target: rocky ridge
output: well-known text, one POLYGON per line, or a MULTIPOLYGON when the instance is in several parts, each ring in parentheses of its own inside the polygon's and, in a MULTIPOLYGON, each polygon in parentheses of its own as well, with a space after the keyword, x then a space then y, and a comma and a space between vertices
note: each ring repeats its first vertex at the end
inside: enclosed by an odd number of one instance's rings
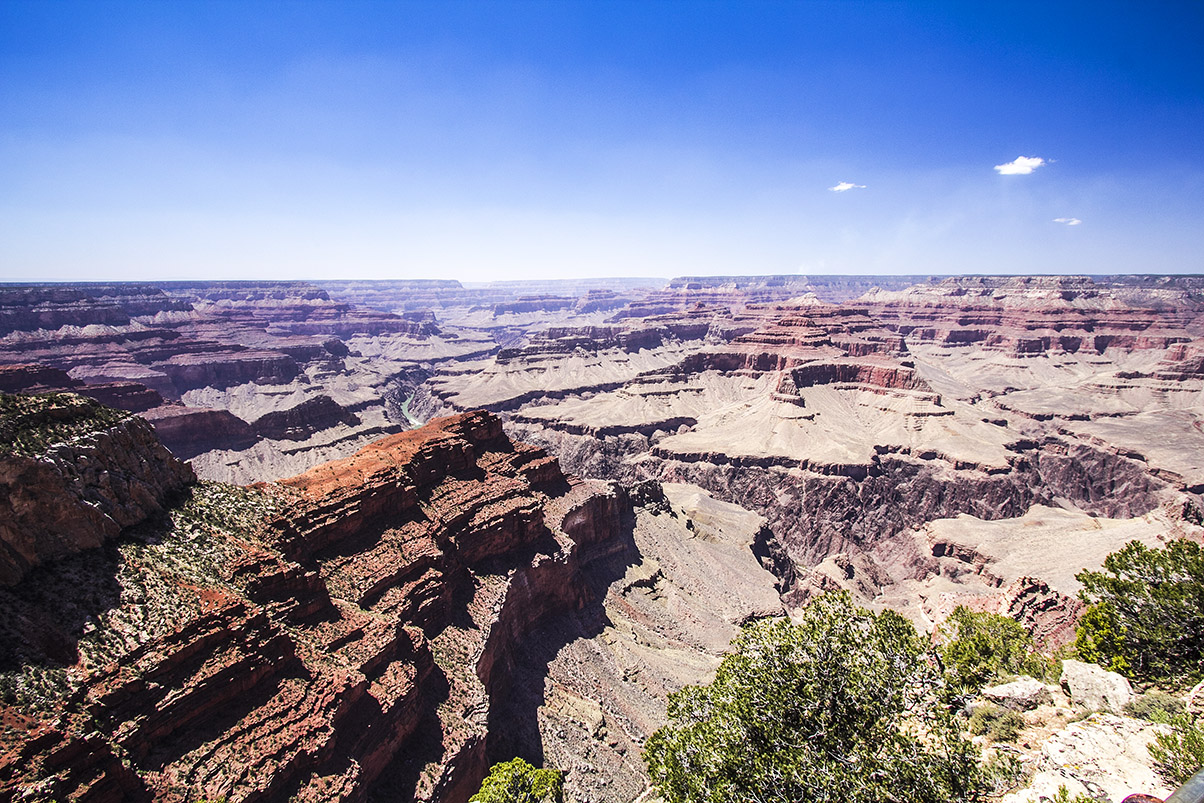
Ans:
MULTIPOLYGON (((644 485, 631 498, 609 483, 569 479, 545 451, 508 440, 497 417, 480 412, 459 415, 381 439, 353 455, 279 482, 241 488, 203 481, 96 543, 81 538, 71 550, 48 553, 0 592, 0 713, 7 725, 0 746, 0 793, 70 800, 415 800, 463 802, 476 788, 490 763, 519 754, 571 768, 568 788, 580 800, 634 799, 647 785, 638 747, 663 720, 666 695, 685 684, 704 681, 742 621, 781 612, 775 580, 754 555, 766 536, 763 519, 693 488, 644 485)), ((94 464, 139 466, 152 477, 170 472, 142 460, 138 445, 108 435, 93 446, 94 464)), ((134 416, 108 411, 155 444, 150 428, 134 416)), ((95 414, 97 405, 79 396, 68 399, 95 414)), ((44 405, 58 397, 26 397, 44 405)))
POLYGON ((39 565, 100 546, 125 530, 162 513, 174 497, 195 479, 192 470, 169 453, 154 436, 152 429, 141 419, 106 408, 88 398, 65 394, 23 396, 0 393, 0 585, 14 586, 39 565))
POLYGON ((493 416, 471 413, 385 439, 347 459, 280 483, 240 492, 206 484, 193 493, 192 519, 178 515, 167 529, 144 529, 134 540, 43 565, 35 576, 3 592, 6 736, 0 774, 2 786, 72 800, 179 800, 226 795, 229 800, 364 799, 375 789, 405 790, 414 799, 465 800, 487 768, 491 707, 505 697, 514 649, 543 617, 593 603, 578 575, 587 564, 624 549, 622 495, 605 484, 569 482, 542 451, 510 443, 493 416), (60 611, 51 600, 64 584, 77 584, 76 603, 60 611), (232 508, 248 513, 239 527, 213 525, 232 508), (40 622, 40 640, 12 630, 28 621, 40 622))

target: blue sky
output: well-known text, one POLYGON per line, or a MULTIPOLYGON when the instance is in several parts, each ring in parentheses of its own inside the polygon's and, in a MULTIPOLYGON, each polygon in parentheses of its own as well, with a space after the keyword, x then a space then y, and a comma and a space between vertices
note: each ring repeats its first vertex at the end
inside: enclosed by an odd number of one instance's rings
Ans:
POLYGON ((337 278, 520 278, 737 273, 1033 273, 1204 272, 1204 3, 842 2, 226 2, 0 2, 0 279, 337 278), (997 171, 1020 157, 1042 160, 1028 174, 997 171))

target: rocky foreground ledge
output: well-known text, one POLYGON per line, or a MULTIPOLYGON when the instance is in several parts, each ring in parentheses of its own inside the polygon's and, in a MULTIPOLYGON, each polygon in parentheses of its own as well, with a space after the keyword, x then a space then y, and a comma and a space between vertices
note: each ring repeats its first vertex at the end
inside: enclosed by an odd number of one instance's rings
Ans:
MULTIPOLYGON (((597 585, 578 576, 587 563, 611 561, 631 545, 630 510, 621 491, 608 483, 571 481, 541 449, 512 443, 489 413, 465 413, 376 442, 350 458, 323 465, 290 480, 246 488, 205 483, 189 487, 165 515, 113 520, 121 535, 89 542, 26 562, 24 578, 0 590, 0 796, 83 801, 156 800, 363 800, 382 793, 397 799, 464 801, 475 790, 491 759, 492 717, 506 699, 525 638, 551 614, 600 606, 597 585)), ((141 458, 137 442, 110 436, 101 450, 132 474, 141 465, 146 485, 165 486, 163 466, 141 458)), ((534 724, 509 722, 512 731, 534 724)))

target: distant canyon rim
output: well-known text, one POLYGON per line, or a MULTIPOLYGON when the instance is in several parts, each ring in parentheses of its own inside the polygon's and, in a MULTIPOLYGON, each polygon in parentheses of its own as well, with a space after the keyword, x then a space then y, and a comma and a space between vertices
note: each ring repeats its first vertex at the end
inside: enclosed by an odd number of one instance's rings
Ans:
POLYGON ((567 792, 575 801, 635 801, 647 788, 639 745, 664 719, 668 693, 707 679, 742 622, 795 611, 817 593, 845 588, 864 606, 894 609, 931 631, 959 604, 1016 617, 1050 650, 1071 640, 1081 607, 1075 575, 1133 539, 1152 545, 1204 532, 1204 276, 738 276, 497 283, 471 287, 452 281, 200 282, 0 285, 0 393, 73 394, 13 408, 27 426, 72 433, 65 442, 1 453, 0 678, 6 687, 0 785, 71 800, 468 800, 491 763, 518 755, 567 770, 567 792))

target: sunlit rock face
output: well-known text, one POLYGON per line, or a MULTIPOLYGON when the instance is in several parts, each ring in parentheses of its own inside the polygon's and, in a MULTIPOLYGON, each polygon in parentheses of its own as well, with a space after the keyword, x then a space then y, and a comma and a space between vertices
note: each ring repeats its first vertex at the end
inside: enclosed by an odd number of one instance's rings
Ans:
MULTIPOLYGON (((787 599, 796 603, 825 588, 848 586, 868 602, 903 606, 921 623, 939 619, 960 588, 977 606, 1009 606, 1004 589, 1028 576, 1064 597, 1042 628, 1057 641, 1065 638, 1076 609, 1066 568, 1036 559, 985 578, 973 566, 960 570, 943 562, 924 535, 931 524, 946 521, 1013 521, 1038 507, 1059 509, 1084 518, 1126 522, 1123 535, 1151 542, 1197 533, 1204 477, 1198 456, 1204 443, 1198 411, 1204 384, 1196 372, 1203 299, 1197 278, 967 278, 873 290, 840 304, 825 303, 813 295, 772 302, 751 301, 733 284, 721 301, 716 287, 675 281, 671 291, 707 293, 696 308, 674 307, 676 319, 708 324, 708 332, 678 362, 625 379, 614 370, 610 387, 595 376, 575 393, 565 388, 577 374, 567 360, 541 369, 560 388, 554 396, 532 393, 505 410, 508 430, 557 454, 568 469, 586 476, 690 482, 766 516, 787 573, 787 599), (825 563, 842 554, 846 569, 825 563)), ((1037 516, 1026 530, 1003 528, 1018 538, 1037 529, 1050 534, 1034 542, 1051 543, 1067 532, 1097 561, 1118 544, 1109 525, 1096 532, 1037 516)), ((471 393, 476 378, 447 376, 431 382, 432 391, 453 410, 460 393, 471 393)), ((1013 549, 1001 542, 983 564, 998 562, 1013 549)), ((628 329, 660 319, 629 316, 620 320, 628 329)), ((605 366, 604 349, 581 348, 605 366)), ((511 363, 483 369, 518 374, 511 363)))
MULTIPOLYGON (((107 548, 44 556, 35 573, 0 593, 5 612, 3 669, 7 726, 0 780, 8 790, 35 787, 50 797, 97 800, 228 798, 232 800, 361 800, 374 788, 402 789, 407 799, 465 800, 487 770, 494 712, 518 681, 515 656, 530 631, 548 619, 601 604, 594 586, 581 575, 590 565, 631 549, 630 511, 621 492, 604 483, 569 481, 543 450, 511 443, 497 418, 484 413, 461 415, 384 439, 348 458, 278 483, 247 489, 205 484, 176 506, 166 522, 128 533, 107 548)), ((128 445, 113 438, 94 447, 114 463, 128 454, 128 445)))
POLYGON ((633 800, 646 790, 639 745, 663 721, 666 695, 685 684, 705 682, 741 622, 790 610, 818 593, 845 588, 870 607, 897 609, 930 630, 959 605, 1014 616, 1049 648, 1067 642, 1082 609, 1075 575, 1127 542, 1202 537, 1204 367, 1199 279, 977 278, 880 282, 830 277, 676 279, 665 288, 627 283, 466 288, 451 282, 127 286, 9 303, 0 345, 0 391, 70 389, 139 413, 203 481, 168 483, 105 523, 82 507, 97 537, 22 563, 5 591, 0 682, 8 728, 0 783, 86 790, 85 799, 466 799, 491 761, 519 756, 568 770, 570 797, 583 801, 633 800), (246 490, 209 480, 268 481, 246 490))

